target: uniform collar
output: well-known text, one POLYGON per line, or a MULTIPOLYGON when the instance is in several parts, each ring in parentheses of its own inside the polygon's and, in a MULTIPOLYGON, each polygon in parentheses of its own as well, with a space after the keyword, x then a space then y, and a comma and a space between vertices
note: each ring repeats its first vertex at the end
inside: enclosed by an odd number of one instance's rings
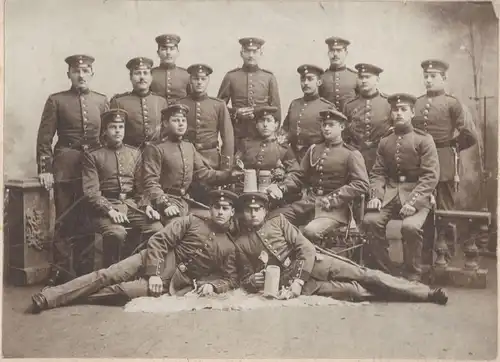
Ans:
POLYGON ((209 220, 210 229, 215 232, 218 233, 224 233, 229 231, 230 223, 230 222, 226 224, 222 225, 220 225, 211 220, 209 220))
POLYGON ((338 71, 342 71, 346 69, 346 65, 345 64, 340 66, 330 65, 329 70, 336 72, 338 71))
POLYGON ((394 130, 395 134, 402 135, 406 134, 412 131, 413 131, 413 127, 411 123, 412 122, 409 122, 403 125, 396 125, 394 126, 394 130))
POLYGON ((276 135, 268 139, 264 139, 264 138, 259 136, 259 138, 262 144, 263 143, 272 143, 276 141, 277 139, 276 135))
POLYGON ((118 150, 122 149, 124 145, 123 142, 123 141, 119 144, 113 144, 105 140, 104 143, 105 143, 105 147, 112 150, 118 150))
POLYGON ((443 95, 445 94, 445 90, 439 90, 437 91, 427 91, 427 96, 430 97, 434 97, 438 96, 443 95))
POLYGON ((331 141, 324 141, 325 146, 330 147, 335 147, 339 146, 343 144, 343 140, 340 136, 338 139, 331 141))
POLYGON ((242 67, 242 69, 246 72, 255 72, 259 70, 260 69, 258 65, 245 65, 245 63, 242 67))
POLYGON ((166 135, 162 140, 163 141, 168 141, 174 143, 178 143, 182 142, 184 136, 176 137, 170 135, 166 135))
POLYGON ((86 94, 90 93, 90 89, 88 88, 84 89, 86 90, 81 90, 77 88, 72 86, 70 89, 70 91, 78 95, 82 94, 86 94))
POLYGON ((141 93, 134 89, 133 88, 132 93, 135 95, 141 98, 143 98, 148 96, 152 93, 151 92, 149 89, 146 93, 141 93))
POLYGON ((369 95, 365 95, 360 92, 361 97, 364 99, 372 99, 376 97, 380 94, 378 90, 375 91, 375 92, 369 95))
POLYGON ((316 100, 320 98, 319 93, 317 93, 313 95, 304 95, 303 100, 304 98, 304 101, 308 102, 316 100))
POLYGON ((168 63, 160 63, 159 67, 163 69, 167 69, 171 70, 176 68, 177 67, 175 63, 174 64, 168 63))
POLYGON ((204 99, 208 98, 208 96, 206 92, 199 94, 193 93, 191 94, 191 98, 196 101, 204 100, 204 99))

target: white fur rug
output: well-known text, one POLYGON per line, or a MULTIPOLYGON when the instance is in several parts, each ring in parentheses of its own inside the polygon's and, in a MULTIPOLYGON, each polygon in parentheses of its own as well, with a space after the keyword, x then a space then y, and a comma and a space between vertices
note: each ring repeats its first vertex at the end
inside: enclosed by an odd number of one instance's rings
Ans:
POLYGON ((252 310, 263 308, 290 307, 334 306, 359 306, 369 304, 368 302, 356 303, 341 301, 326 297, 316 296, 301 296, 295 299, 285 300, 268 299, 258 294, 247 294, 243 290, 239 289, 227 293, 210 297, 200 297, 195 294, 188 294, 182 297, 172 296, 166 294, 157 298, 151 297, 143 297, 134 299, 125 305, 125 312, 136 312, 166 314, 171 314, 183 311, 193 311, 207 309, 228 311, 237 310, 235 311, 252 310))

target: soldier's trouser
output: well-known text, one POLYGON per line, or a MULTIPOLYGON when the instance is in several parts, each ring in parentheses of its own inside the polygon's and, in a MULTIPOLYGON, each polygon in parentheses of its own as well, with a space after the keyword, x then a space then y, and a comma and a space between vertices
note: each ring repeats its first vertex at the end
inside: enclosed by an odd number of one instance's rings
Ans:
MULTIPOLYGON (((375 263, 374 267, 390 273, 394 273, 394 266, 389 256, 388 245, 386 238, 386 226, 391 219, 399 218, 399 212, 402 207, 398 196, 392 200, 378 212, 371 212, 366 214, 363 221, 363 228, 367 234, 369 251, 375 263)), ((429 212, 428 208, 422 208, 413 215, 403 219, 401 228, 403 247, 403 262, 407 273, 411 275, 421 275, 421 261, 423 233, 422 227, 426 219, 429 212)))
MULTIPOLYGON (((453 181, 439 181, 436 190, 436 205, 437 209, 446 210, 455 210, 455 205, 454 194, 455 194, 453 181)), ((446 241, 451 255, 455 255, 456 250, 456 246, 455 244, 457 236, 456 233, 456 225, 452 223, 447 223, 443 225, 437 225, 438 228, 444 228, 445 232, 446 241)))
POLYGON ((84 235, 88 231, 84 229, 89 226, 85 213, 80 211, 84 209, 83 194, 81 179, 71 181, 59 182, 54 183, 54 197, 56 217, 55 239, 53 245, 53 260, 56 267, 68 276, 76 276, 75 270, 71 270, 70 266, 71 264, 72 246, 77 237, 84 235))
POLYGON ((287 206, 276 209, 270 212, 269 215, 271 217, 276 215, 283 214, 287 220, 293 224, 293 225, 298 226, 308 223, 314 217, 315 209, 315 201, 316 197, 312 195, 308 195, 308 196, 287 206))
POLYGON ((128 199, 124 203, 118 200, 109 199, 115 209, 127 215, 130 223, 122 224, 115 224, 109 216, 99 216, 94 220, 97 231, 103 236, 103 267, 106 268, 119 260, 120 252, 128 253, 129 254, 139 245, 144 241, 148 240, 152 235, 162 229, 163 225, 158 221, 149 220, 146 215, 142 214, 131 208, 126 203, 138 208, 136 204, 133 200, 128 199), (126 225, 140 230, 140 240, 130 240, 131 244, 123 248, 127 235, 126 225))
POLYGON ((388 301, 392 300, 407 301, 426 301, 431 290, 427 285, 416 282, 411 282, 403 278, 393 276, 380 271, 363 267, 347 259, 340 256, 329 256, 318 253, 311 275, 312 280, 308 281, 304 287, 304 291, 308 293, 325 295, 340 299, 362 300, 371 299, 384 300, 388 301))
POLYGON ((161 216, 161 223, 165 226, 173 220, 173 218, 186 216, 191 213, 198 216, 205 218, 210 217, 209 210, 204 209, 195 207, 191 207, 189 203, 181 197, 177 196, 167 195, 171 203, 179 208, 180 215, 172 217, 168 217, 164 214, 164 210, 158 210, 161 216))
MULTIPOLYGON (((148 280, 142 277, 144 272, 145 262, 147 250, 144 250, 139 253, 133 255, 105 269, 102 269, 76 278, 64 284, 44 289, 41 293, 46 299, 49 308, 55 308, 61 306, 68 305, 74 302, 83 302, 109 304, 111 302, 117 302, 119 305, 134 298, 148 295, 148 280)), ((167 254, 165 264, 166 266, 161 276, 164 282, 164 293, 168 292, 168 286, 172 275, 175 270, 175 254, 171 252, 167 254)))
POLYGON ((314 243, 320 242, 323 238, 331 232, 342 226, 347 225, 340 221, 336 220, 332 218, 323 217, 319 217, 314 219, 307 224, 304 229, 303 233, 305 237, 314 243))

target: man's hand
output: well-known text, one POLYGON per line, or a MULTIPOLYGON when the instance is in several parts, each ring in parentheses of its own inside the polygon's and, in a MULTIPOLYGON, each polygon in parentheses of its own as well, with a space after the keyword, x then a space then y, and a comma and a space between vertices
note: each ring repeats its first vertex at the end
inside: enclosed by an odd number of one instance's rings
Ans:
POLYGON ((266 190, 270 197, 274 199, 279 200, 283 198, 283 191, 279 188, 277 184, 271 184, 266 190))
POLYGON ((168 206, 164 211, 164 214, 168 217, 172 217, 180 215, 180 211, 178 207, 179 206, 174 205, 170 205, 172 206, 168 206))
POLYGON ((147 216, 150 220, 160 220, 160 214, 149 205, 148 205, 145 210, 145 212, 147 216))
POLYGON ((148 288, 150 292, 151 295, 157 297, 161 295, 163 291, 163 282, 160 276, 150 276, 148 284, 148 288))
POLYGON ((215 293, 214 288, 212 284, 207 283, 207 284, 202 285, 198 290, 198 294, 201 296, 211 296, 215 295, 215 293))
POLYGON ((290 289, 293 295, 293 297, 297 297, 301 295, 302 289, 302 285, 299 281, 295 280, 294 280, 290 287, 290 289))
POLYGON ((416 208, 408 204, 404 204, 399 213, 402 218, 403 216, 403 218, 411 216, 415 214, 417 210, 416 209, 416 208))
POLYGON ((236 110, 236 117, 239 119, 253 119, 254 117, 254 108, 252 107, 243 107, 236 110))
POLYGON ((367 209, 376 210, 380 211, 382 204, 381 200, 377 198, 374 198, 369 201, 367 205, 367 209))
POLYGON ((230 173, 230 180, 233 181, 238 181, 243 179, 244 177, 244 172, 239 169, 232 169, 230 173))
POLYGON ((263 271, 260 271, 260 272, 253 274, 250 278, 252 285, 259 289, 263 289, 264 287, 265 277, 263 271))
POLYGON ((38 175, 39 179, 39 180, 43 187, 45 187, 46 190, 51 190, 53 186, 54 182, 54 177, 52 173, 41 173, 38 175))
POLYGON ((289 299, 295 298, 301 295, 302 290, 302 286, 298 281, 294 281, 290 286, 289 288, 282 288, 279 293, 277 299, 283 300, 284 299, 288 300, 289 299))
POLYGON ((114 209, 111 209, 108 213, 108 215, 112 220, 115 224, 129 223, 129 221, 126 215, 127 214, 125 214, 114 209))
POLYGON ((320 207, 324 210, 329 211, 331 207, 330 201, 327 197, 323 197, 319 199, 319 203, 320 207))
POLYGON ((335 195, 331 197, 330 197, 329 201, 331 209, 339 207, 342 205, 342 199, 335 195))

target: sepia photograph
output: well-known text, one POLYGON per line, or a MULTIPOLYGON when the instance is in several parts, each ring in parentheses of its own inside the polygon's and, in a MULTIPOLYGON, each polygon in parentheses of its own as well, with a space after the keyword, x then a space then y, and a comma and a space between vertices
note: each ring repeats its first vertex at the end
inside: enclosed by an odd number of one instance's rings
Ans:
POLYGON ((8 0, 4 1, 3 238, 2 358, 378 359, 494 360, 498 356, 497 243, 499 68, 499 2, 484 1, 354 1, 8 0))

